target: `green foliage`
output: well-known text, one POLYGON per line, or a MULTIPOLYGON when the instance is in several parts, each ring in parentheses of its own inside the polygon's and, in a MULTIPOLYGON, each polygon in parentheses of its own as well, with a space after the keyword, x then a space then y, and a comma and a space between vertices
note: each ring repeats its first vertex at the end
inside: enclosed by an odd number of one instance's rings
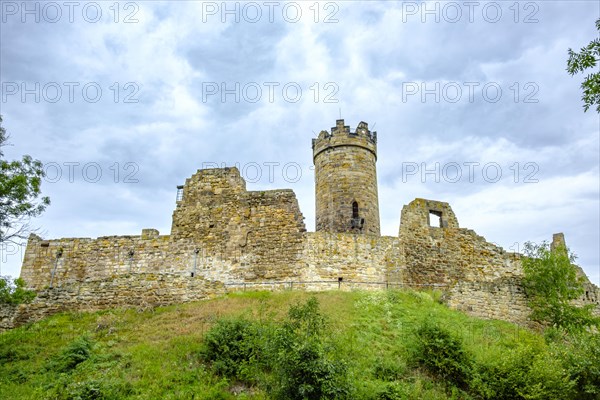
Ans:
POLYGON ((288 313, 288 318, 283 327, 276 332, 277 354, 274 365, 274 375, 276 379, 273 392, 276 399, 295 400, 326 399, 342 399, 349 398, 350 393, 349 384, 347 380, 347 365, 336 356, 336 350, 334 344, 323 337, 327 334, 328 325, 326 318, 320 313, 318 300, 312 296, 306 303, 292 306, 288 313))
POLYGON ((401 360, 395 357, 380 357, 375 361, 373 373, 374 377, 377 379, 385 381, 393 381, 401 379, 407 373, 406 368, 406 364, 401 360))
POLYGON ((484 364, 477 364, 472 385, 472 391, 483 398, 492 400, 533 399, 541 400, 546 399, 577 399, 574 395, 574 383, 570 378, 558 359, 551 356, 548 352, 529 346, 522 346, 514 350, 507 352, 501 357, 484 364))
POLYGON ((553 344, 552 349, 553 353, 558 355, 575 385, 576 391, 574 398, 581 400, 590 400, 600 398, 600 334, 594 333, 581 332, 572 335, 568 335, 565 340, 553 344))
POLYGON ((414 360, 436 376, 454 383, 460 386, 466 386, 472 369, 472 362, 469 356, 464 349, 461 340, 443 328, 426 321, 415 331, 416 339, 414 351, 414 360))
POLYGON ((3 119, 0 115, 0 242, 20 238, 24 238, 29 228, 27 222, 29 218, 37 216, 43 212, 50 203, 49 197, 42 197, 38 199, 41 193, 41 183, 44 176, 43 165, 39 160, 35 160, 28 155, 23 156, 22 161, 10 161, 4 160, 3 146, 7 144, 8 136, 5 130, 1 125, 3 119))
POLYGON ((165 307, 146 312, 119 309, 94 313, 65 313, 3 333, 0 337, 0 398, 13 399, 206 399, 330 399, 383 400, 560 399, 587 400, 600 398, 600 338, 590 333, 572 333, 560 328, 547 329, 543 335, 505 322, 480 320, 449 309, 433 300, 431 296, 408 291, 336 292, 314 294, 319 301, 302 292, 273 293, 266 299, 251 293, 194 303, 165 307), (418 343, 429 343, 427 356, 434 368, 426 367, 423 361, 415 362, 418 343), (227 376, 206 357, 206 348, 212 346, 212 358, 226 366, 239 362, 227 376), (213 321, 209 330, 205 330, 207 321, 213 321), (463 383, 451 372, 458 371, 463 383), (214 319, 214 315, 223 315, 222 321, 214 319))
POLYGON ((345 398, 348 393, 348 384, 345 380, 346 368, 345 364, 335 358, 334 347, 322 337, 327 328, 326 318, 320 313, 318 301, 312 297, 306 303, 291 306, 286 321, 273 329, 265 329, 257 324, 241 318, 218 320, 205 336, 203 341, 202 358, 210 362, 213 373, 248 383, 259 383, 276 398, 285 399, 332 399, 345 398), (273 370, 273 378, 256 379, 273 370))
POLYGON ((311 297, 305 304, 297 304, 291 306, 288 312, 288 319, 285 324, 285 330, 288 332, 307 337, 320 335, 327 327, 327 319, 322 314, 319 309, 319 305, 318 301, 315 297, 311 297))
POLYGON ((397 383, 387 383, 384 388, 377 393, 376 400, 403 400, 407 398, 407 394, 406 393, 405 388, 397 383))
POLYGON ((17 348, 8 346, 0 347, 0 364, 8 363, 13 362, 20 360, 25 360, 29 358, 29 356, 27 353, 23 352, 21 348, 17 348))
POLYGON ((215 373, 226 377, 235 378, 242 378, 242 373, 251 361, 255 359, 259 350, 257 347, 257 328, 252 322, 239 318, 233 319, 222 319, 218 321, 204 337, 202 355, 206 360, 212 362, 212 368, 215 373))
POLYGON ((56 372, 63 373, 72 371, 80 364, 90 358, 93 345, 92 341, 87 336, 83 336, 76 339, 67 345, 58 356, 49 362, 48 369, 56 372))
POLYGON ((0 277, 0 304, 7 304, 16 305, 31 302, 36 296, 36 292, 26 289, 26 284, 24 280, 20 278, 16 278, 12 282, 10 277, 0 277))
MULTIPOLYGON (((572 75, 590 69, 595 69, 600 58, 600 39, 596 38, 590 42, 587 46, 582 48, 579 53, 574 52, 570 47, 568 51, 569 58, 567 62, 567 71, 572 75)), ((600 72, 591 72, 584 80, 581 86, 583 93, 582 99, 584 103, 584 111, 588 110, 590 106, 596 105, 596 111, 600 114, 600 72)), ((598 31, 600 32, 600 18, 595 23, 598 31)))
POLYGON ((587 326, 597 324, 598 320, 590 313, 594 306, 590 305, 579 307, 573 305, 571 301, 580 297, 584 292, 583 284, 584 278, 577 275, 577 271, 573 263, 576 257, 563 247, 551 250, 547 242, 538 245, 527 241, 524 248, 525 256, 522 260, 524 275, 523 281, 530 306, 532 311, 531 319, 571 330, 580 330, 587 326))
POLYGON ((112 382, 108 379, 103 378, 99 378, 80 381, 74 381, 72 375, 64 374, 59 376, 52 384, 44 388, 44 399, 61 400, 118 400, 134 393, 130 384, 123 382, 112 382))

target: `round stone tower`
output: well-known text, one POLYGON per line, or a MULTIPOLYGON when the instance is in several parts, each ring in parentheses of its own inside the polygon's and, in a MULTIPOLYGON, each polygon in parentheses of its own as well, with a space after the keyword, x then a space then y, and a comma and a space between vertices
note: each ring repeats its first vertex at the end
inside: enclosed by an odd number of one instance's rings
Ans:
POLYGON ((336 126, 331 129, 331 133, 322 130, 317 139, 313 139, 312 143, 315 172, 316 202, 316 231, 357 233, 366 234, 380 235, 380 226, 376 169, 376 163, 377 153, 376 149, 377 133, 369 131, 367 122, 360 122, 355 132, 351 132, 349 126, 344 126, 344 119, 336 120, 336 126))

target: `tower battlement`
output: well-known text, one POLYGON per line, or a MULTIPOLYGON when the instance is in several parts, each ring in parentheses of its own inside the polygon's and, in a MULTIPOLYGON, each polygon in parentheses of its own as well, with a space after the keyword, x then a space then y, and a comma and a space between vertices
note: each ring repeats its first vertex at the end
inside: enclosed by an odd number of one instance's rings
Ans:
MULTIPOLYGON (((350 130, 350 126, 346 125, 344 119, 338 119, 335 126, 331 128, 331 134, 327 131, 320 131, 323 136, 341 135, 366 137, 374 143, 376 143, 376 132, 371 132, 368 128, 368 123, 363 121, 360 122, 355 130, 353 131, 350 130)), ((321 134, 319 137, 321 138, 321 134)))
POLYGON ((372 153, 376 160, 377 156, 376 143, 377 145, 377 131, 371 132, 368 127, 368 123, 361 121, 355 130, 351 131, 349 126, 345 125, 343 118, 336 121, 336 126, 332 127, 331 131, 323 130, 320 132, 317 138, 312 140, 313 156, 313 160, 322 152, 336 147, 349 146, 361 147, 372 153))

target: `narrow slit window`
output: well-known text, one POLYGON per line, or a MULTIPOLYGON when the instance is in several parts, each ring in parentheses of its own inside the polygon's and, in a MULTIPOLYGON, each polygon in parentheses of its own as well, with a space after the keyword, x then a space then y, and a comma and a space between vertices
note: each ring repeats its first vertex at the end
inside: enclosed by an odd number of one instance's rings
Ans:
POLYGON ((178 187, 177 185, 176 201, 178 202, 182 200, 183 198, 183 190, 184 186, 183 185, 179 185, 178 187))
POLYGON ((352 218, 355 219, 359 218, 359 209, 358 204, 355 200, 352 204, 352 218))

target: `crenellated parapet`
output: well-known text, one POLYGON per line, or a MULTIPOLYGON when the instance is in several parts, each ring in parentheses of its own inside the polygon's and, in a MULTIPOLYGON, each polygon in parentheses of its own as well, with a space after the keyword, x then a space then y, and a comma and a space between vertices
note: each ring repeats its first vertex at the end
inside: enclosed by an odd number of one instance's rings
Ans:
POLYGON ((371 132, 368 127, 368 123, 364 122, 359 123, 355 131, 351 131, 349 126, 344 125, 344 119, 336 120, 336 126, 331 128, 331 132, 324 130, 319 133, 318 138, 312 140, 313 160, 316 160, 317 156, 324 152, 340 147, 360 147, 370 152, 376 161, 377 157, 377 132, 371 132))

